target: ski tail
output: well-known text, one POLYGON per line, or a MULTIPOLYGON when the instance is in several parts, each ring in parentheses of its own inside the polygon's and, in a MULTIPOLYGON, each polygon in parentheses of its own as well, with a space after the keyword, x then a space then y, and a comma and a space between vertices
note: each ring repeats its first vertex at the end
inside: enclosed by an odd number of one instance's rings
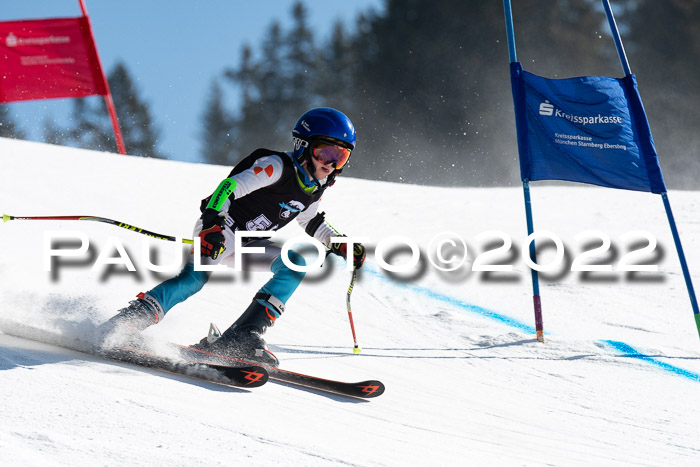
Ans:
POLYGON ((231 365, 225 365, 193 360, 176 360, 142 350, 125 347, 115 347, 104 354, 109 358, 137 365, 171 372, 219 383, 240 387, 253 388, 262 386, 269 380, 269 372, 261 366, 251 363, 231 365))

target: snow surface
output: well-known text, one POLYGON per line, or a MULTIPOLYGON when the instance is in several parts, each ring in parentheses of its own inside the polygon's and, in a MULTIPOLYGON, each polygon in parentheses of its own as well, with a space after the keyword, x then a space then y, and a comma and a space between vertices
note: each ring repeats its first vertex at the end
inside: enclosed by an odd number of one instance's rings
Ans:
MULTIPOLYGON (((426 262, 418 273, 387 275, 371 254, 352 294, 353 316, 362 353, 354 356, 345 300, 349 274, 336 259, 309 274, 266 339, 286 369, 346 380, 381 379, 387 393, 370 401, 358 401, 270 382, 256 390, 241 390, 105 360, 68 349, 16 337, 25 322, 40 327, 64 345, 73 345, 135 296, 174 274, 147 271, 141 253, 146 237, 108 224, 72 221, 11 221, 0 226, 0 422, 0 457, 3 465, 35 466, 56 465, 393 465, 697 465, 700 454, 699 428, 700 344, 661 200, 655 195, 572 185, 532 187, 536 230, 550 230, 562 239, 568 253, 562 270, 543 276, 542 295, 546 343, 535 341, 530 272, 519 253, 526 235, 521 188, 439 188, 341 178, 325 196, 323 207, 331 223, 345 234, 369 237, 370 250, 397 233, 417 241, 424 259, 431 238, 444 231, 455 232, 467 241, 471 260, 457 271, 444 273, 426 262), (606 260, 614 265, 635 242, 621 239, 626 232, 645 229, 659 241, 656 251, 645 260, 659 265, 659 273, 571 273, 570 262, 582 250, 574 236, 592 228, 610 236, 614 254, 606 260), (64 260, 52 273, 44 270, 49 232, 87 233, 92 248, 83 256, 64 260), (501 262, 514 264, 514 272, 470 272, 474 253, 499 246, 493 235, 481 239, 480 232, 499 230, 513 238, 513 254, 501 256, 501 262), (118 258, 117 245, 122 243, 138 272, 127 272, 123 266, 90 268, 97 258, 118 258)), ((229 173, 225 167, 162 161, 0 139, 0 210, 14 216, 89 215, 110 218, 164 234, 189 237, 201 200, 229 173)), ((227 273, 172 310, 163 322, 145 332, 151 339, 193 344, 206 334, 210 321, 224 328, 237 318, 269 273, 227 273)), ((692 272, 700 271, 700 224, 696 218, 700 196, 696 191, 669 193, 692 272)), ((161 261, 188 251, 170 242, 152 241, 161 261)), ((302 233, 295 224, 281 231, 280 241, 302 233)), ((405 264, 410 256, 402 250, 393 255, 395 264, 405 264)), ((544 265, 552 255, 544 250, 539 257, 544 265)))

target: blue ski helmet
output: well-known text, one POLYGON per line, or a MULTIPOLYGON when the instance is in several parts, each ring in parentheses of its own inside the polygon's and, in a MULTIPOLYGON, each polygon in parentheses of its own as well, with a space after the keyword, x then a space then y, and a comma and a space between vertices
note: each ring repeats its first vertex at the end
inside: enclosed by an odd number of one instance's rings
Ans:
MULTIPOLYGON (((311 109, 300 116, 294 127, 292 132, 294 143, 293 160, 296 166, 300 169, 306 166, 311 174, 311 179, 307 177, 304 170, 299 170, 304 182, 307 186, 320 185, 313 173, 313 166, 310 159, 313 146, 319 141, 344 146, 352 151, 355 147, 356 135, 353 124, 345 114, 333 108, 322 107, 311 109)), ((335 170, 326 185, 328 186, 342 169, 342 167, 335 170)))

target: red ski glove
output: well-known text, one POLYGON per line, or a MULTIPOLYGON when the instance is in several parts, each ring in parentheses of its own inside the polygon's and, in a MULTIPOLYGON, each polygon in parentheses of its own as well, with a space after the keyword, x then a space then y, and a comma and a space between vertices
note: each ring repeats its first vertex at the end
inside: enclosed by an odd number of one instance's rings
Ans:
POLYGON ((203 212, 202 216, 203 228, 199 235, 201 242, 201 255, 215 259, 225 251, 225 238, 222 232, 225 222, 225 218, 220 216, 218 211, 208 208, 203 212))

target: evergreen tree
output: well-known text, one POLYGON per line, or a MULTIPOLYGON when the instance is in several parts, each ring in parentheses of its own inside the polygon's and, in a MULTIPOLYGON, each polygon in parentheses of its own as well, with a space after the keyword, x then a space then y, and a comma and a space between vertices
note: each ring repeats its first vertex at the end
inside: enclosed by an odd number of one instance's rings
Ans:
POLYGON ((576 76, 593 75, 622 76, 620 67, 604 13, 598 0, 523 0, 513 3, 514 25, 517 45, 518 57, 526 70, 550 78, 564 78, 576 76))
MULTIPOLYGON (((126 149, 128 154, 151 157, 166 158, 158 149, 159 137, 159 132, 154 123, 147 103, 140 95, 128 70, 124 64, 119 61, 108 75, 111 90, 126 149)), ((107 116, 107 106, 103 104, 103 110, 107 116)))
MULTIPOLYGON (((352 42, 342 22, 338 20, 334 25, 333 31, 328 46, 322 49, 319 55, 316 74, 316 87, 317 99, 325 106, 333 107, 339 109, 345 109, 348 113, 353 107, 356 88, 354 78, 356 74, 355 66, 357 62, 357 55, 352 42)), ((306 105, 311 108, 310 102, 306 105)))
POLYGON ((116 148, 105 122, 103 112, 99 105, 98 96, 72 99, 72 108, 67 120, 66 126, 59 125, 53 117, 46 117, 43 122, 43 141, 50 144, 63 145, 95 150, 115 152, 116 148))
POLYGON ((10 112, 9 106, 4 104, 0 104, 0 137, 12 138, 17 139, 24 139, 25 135, 14 121, 10 112))
MULTIPOLYGON (((158 149, 158 132, 150 115, 148 105, 141 97, 124 63, 118 63, 108 75, 108 79, 127 154, 151 157, 167 158, 158 149)), ((61 128, 55 124, 45 123, 44 137, 45 141, 56 141, 76 147, 111 152, 118 151, 111 120, 103 97, 87 97, 73 100, 72 109, 67 128, 61 128)))
POLYGON ((50 134, 44 137, 54 137, 58 134, 64 134, 64 142, 69 145, 81 148, 110 152, 116 152, 116 146, 109 120, 101 97, 74 98, 68 128, 62 130, 56 127, 50 129, 50 134))
POLYGON ((494 2, 439 0, 430 3, 416 0, 388 0, 384 12, 371 20, 357 71, 361 87, 357 90, 359 110, 366 120, 357 124, 359 133, 372 152, 366 156, 359 148, 354 157, 362 158, 361 169, 372 171, 360 174, 395 181, 440 184, 465 183, 463 182, 491 184, 516 171, 511 161, 493 155, 501 147, 504 121, 511 125, 512 119, 503 119, 494 129, 488 122, 498 101, 508 99, 507 51, 499 44, 504 44, 502 3, 494 2))
POLYGON ((282 72, 284 39, 279 23, 273 22, 268 29, 268 34, 262 45, 262 54, 260 59, 256 61, 251 48, 247 46, 244 47, 239 68, 227 70, 226 77, 239 86, 243 100, 235 128, 234 148, 235 158, 238 160, 246 156, 254 149, 265 145, 273 149, 287 147, 289 138, 284 138, 284 124, 280 115, 286 104, 285 93, 286 85, 285 78, 282 72))
POLYGON ((58 126, 52 116, 48 116, 44 118, 43 125, 43 141, 46 143, 56 145, 68 145, 69 135, 67 135, 66 130, 58 126))
MULTIPOLYGON (((360 166, 373 172, 360 174, 391 180, 421 183, 485 185, 511 183, 518 180, 514 123, 508 66, 508 56, 502 3, 473 0, 437 0, 430 2, 415 0, 387 0, 385 12, 371 19, 368 29, 360 39, 362 46, 355 78, 357 108, 353 112, 364 117, 357 125, 363 141, 370 141, 373 153, 360 166)), ((597 63, 599 45, 591 39, 603 23, 603 17, 589 0, 524 0, 513 4, 519 55, 525 68, 546 76, 557 77, 576 69, 591 73, 597 71, 585 64, 597 63)), ((357 157, 366 158, 359 144, 357 157)))
POLYGON ((204 125, 202 133, 202 141, 201 158, 204 162, 220 164, 230 164, 235 163, 232 152, 234 147, 232 135, 233 119, 228 114, 223 104, 223 92, 218 81, 213 81, 210 88, 210 92, 203 118, 204 125))
MULTIPOLYGON (((235 126, 236 150, 241 157, 262 144, 278 147, 288 146, 290 122, 306 109, 319 105, 335 106, 350 116, 358 132, 358 146, 345 173, 355 176, 416 183, 473 185, 518 184, 519 171, 502 2, 475 0, 386 0, 382 13, 370 11, 358 17, 353 34, 346 31, 345 23, 337 23, 328 42, 317 47, 307 23, 305 8, 298 2, 292 10, 292 28, 285 32, 274 22, 258 52, 247 46, 239 66, 226 74, 241 90, 243 101, 235 126)), ((625 13, 618 17, 632 64, 639 63, 640 87, 660 149, 671 134, 674 142, 684 143, 685 158, 672 159, 689 180, 691 171, 681 169, 683 164, 700 168, 700 136, 683 121, 697 121, 699 112, 694 104, 700 86, 691 57, 700 53, 699 1, 618 0, 614 6, 625 13), (653 116, 657 108, 663 117, 653 116)), ((589 75, 621 76, 621 68, 598 0, 520 0, 513 3, 518 58, 527 70, 552 79, 589 75)))
MULTIPOLYGON (((318 71, 319 55, 314 45, 313 33, 309 28, 307 22, 308 12, 301 2, 297 2, 293 5, 292 12, 293 26, 286 35, 285 48, 285 54, 282 71, 287 80, 285 105, 281 116, 281 122, 295 121, 297 117, 310 108, 315 107, 317 103, 318 71)), ((289 123, 285 124, 288 132, 289 123)))

